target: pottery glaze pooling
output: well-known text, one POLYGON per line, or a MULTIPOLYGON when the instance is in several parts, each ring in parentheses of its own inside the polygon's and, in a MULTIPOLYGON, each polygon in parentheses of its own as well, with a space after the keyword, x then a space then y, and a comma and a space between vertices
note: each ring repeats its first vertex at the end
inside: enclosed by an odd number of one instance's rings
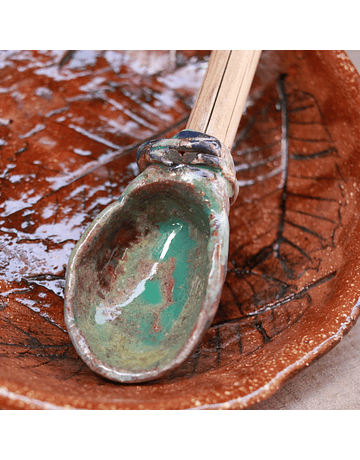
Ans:
MULTIPOLYGON (((135 312, 147 305, 151 311, 151 306, 160 307, 160 310, 144 312, 149 313, 155 317, 153 332, 158 333, 163 328, 157 323, 174 319, 179 315, 167 313, 167 319, 160 319, 159 315, 163 312, 164 304, 169 308, 179 310, 184 304, 188 287, 188 263, 187 259, 195 256, 191 250, 197 243, 190 236, 190 224, 176 217, 172 220, 157 223, 154 227, 149 229, 148 225, 140 226, 140 235, 137 244, 133 244, 128 248, 121 250, 122 256, 116 267, 120 274, 131 273, 132 279, 128 280, 123 276, 114 279, 119 299, 110 301, 110 305, 100 303, 100 307, 96 309, 95 322, 100 325, 113 321, 121 314, 133 316, 141 312, 135 312), (171 297, 174 290, 176 294, 175 298, 171 297)), ((143 333, 145 341, 149 339, 149 331, 142 329, 134 332, 138 334, 143 333)), ((156 341, 155 336, 151 336, 151 340, 156 341)), ((116 271, 113 267, 110 274, 116 271)), ((112 254, 116 251, 116 247, 112 254)))
MULTIPOLYGON (((0 402, 2 408, 145 409, 185 409, 199 406, 247 408, 277 390, 286 379, 307 368, 308 364, 340 341, 355 323, 360 311, 352 310, 360 295, 359 248, 359 178, 358 145, 360 114, 359 75, 339 51, 301 51, 265 52, 261 68, 266 78, 257 77, 251 97, 254 104, 244 117, 238 136, 249 129, 248 139, 253 139, 251 146, 237 142, 233 149, 234 162, 251 163, 247 156, 247 149, 252 146, 257 151, 268 143, 271 133, 263 134, 260 117, 252 118, 254 112, 267 116, 266 95, 271 96, 278 74, 287 74, 287 93, 293 88, 313 94, 322 113, 327 114, 327 126, 341 156, 333 156, 344 179, 342 191, 326 170, 326 157, 301 162, 291 157, 288 164, 296 169, 303 165, 311 176, 328 178, 329 182, 317 180, 320 189, 324 183, 334 185, 325 187, 323 197, 342 192, 350 202, 341 207, 342 229, 336 231, 336 249, 327 248, 322 251, 322 273, 338 272, 333 281, 321 284, 322 295, 309 291, 313 301, 306 314, 299 309, 297 297, 287 303, 287 293, 277 299, 280 306, 249 318, 245 314, 254 312, 256 305, 240 314, 229 291, 242 292, 240 301, 245 300, 244 280, 235 274, 231 263, 222 295, 221 307, 193 357, 169 378, 144 385, 118 385, 100 378, 80 360, 70 342, 63 319, 63 265, 68 263, 68 249, 94 218, 93 211, 111 203, 111 196, 119 197, 130 178, 129 173, 134 158, 132 152, 96 169, 94 174, 84 174, 82 161, 87 159, 93 167, 92 157, 73 156, 71 145, 98 154, 105 147, 69 128, 65 133, 60 129, 68 112, 67 122, 88 129, 90 121, 96 133, 128 150, 130 145, 150 135, 140 123, 130 139, 118 132, 115 138, 104 121, 104 102, 99 96, 104 80, 79 100, 65 99, 68 94, 84 93, 76 89, 93 80, 94 72, 101 73, 108 82, 127 83, 132 99, 118 95, 124 107, 139 116, 145 113, 128 106, 136 102, 141 106, 139 88, 156 89, 157 79, 135 77, 130 73, 114 74, 99 52, 96 67, 88 66, 77 74, 66 65, 50 75, 58 66, 44 55, 31 51, 31 60, 6 57, 12 64, 2 68, 3 88, 8 85, 9 93, 1 92, 2 120, 10 119, 14 122, 0 128, 11 133, 2 149, 3 171, 13 184, 2 188, 5 209, 26 205, 26 210, 4 217, 2 240, 9 265, 3 265, 0 275, 3 288, 0 315, 2 319, 0 402), (279 325, 280 311, 289 304, 299 319, 284 330, 280 328, 270 342, 259 341, 260 334, 254 326, 252 334, 247 325, 265 317, 268 324, 279 325), (68 105, 68 111, 47 117, 50 101, 41 96, 34 99, 35 87, 47 87, 53 90, 53 103, 68 105), (31 130, 38 122, 47 126, 42 132, 21 140, 18 136, 31 130), (11 102, 15 85, 22 92, 21 107, 11 102), (45 135, 62 148, 51 148, 42 141, 45 135), (238 325, 243 347, 241 353, 236 337, 238 325), (14 155, 27 141, 28 149, 19 155, 14 155), (37 314, 24 305, 36 305, 37 314), (25 273, 38 277, 32 279, 23 279, 25 273), (54 176, 55 162, 62 166, 54 176), (40 74, 39 69, 49 70, 48 75, 40 74), (57 202, 60 206, 54 220, 54 212, 57 202), (312 337, 309 343, 304 343, 304 336, 312 337), (32 196, 43 197, 35 204, 32 196), (109 177, 111 188, 104 185, 109 177), (24 342, 25 333, 32 340, 24 342), (57 81, 57 75, 65 77, 62 81, 57 81), (10 170, 10 163, 18 165, 10 170), (24 230, 24 221, 30 225, 24 230)), ((241 188, 241 198, 230 208, 230 256, 247 239, 255 242, 262 228, 271 228, 270 217, 277 213, 268 200, 258 200, 259 194, 268 196, 273 179, 241 188)), ((170 126, 189 113, 185 103, 196 90, 195 85, 191 95, 173 91, 174 97, 165 99, 169 107, 151 102, 152 122, 157 125, 151 136, 161 136, 164 110, 174 116, 166 125, 170 126)), ((177 51, 180 71, 184 77, 178 85, 193 84, 196 65, 206 66, 199 53, 177 51)), ((254 181, 253 171, 240 169, 238 179, 254 181)), ((305 122, 309 110, 293 112, 305 122)), ((290 153, 297 153, 299 144, 290 145, 290 153)), ((269 292, 264 305, 274 305, 269 292)), ((315 230, 322 228, 328 221, 321 220, 315 230)), ((318 126, 310 127, 315 136, 318 126)), ((288 182, 292 186, 295 179, 290 176, 288 182)), ((318 206, 313 199, 307 205, 318 206)), ((238 262, 236 271, 245 266, 238 262)), ((174 74, 167 70, 170 80, 174 74)))
POLYGON ((228 182, 220 173, 203 166, 180 165, 174 168, 152 164, 128 186, 119 200, 106 208, 88 228, 74 249, 68 264, 65 305, 65 318, 70 336, 80 356, 95 371, 111 379, 124 382, 145 381, 163 375, 180 364, 193 352, 210 323, 216 311, 226 273, 229 234, 228 217, 230 188, 228 182))

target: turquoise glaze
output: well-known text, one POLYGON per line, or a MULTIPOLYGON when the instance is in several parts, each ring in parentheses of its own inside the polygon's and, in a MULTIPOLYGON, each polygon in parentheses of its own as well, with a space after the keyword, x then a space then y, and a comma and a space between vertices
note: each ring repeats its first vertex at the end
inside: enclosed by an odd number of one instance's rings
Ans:
POLYGON ((70 336, 79 354, 92 369, 109 378, 122 382, 145 381, 164 374, 184 361, 194 350, 213 317, 217 307, 226 270, 229 232, 228 219, 229 185, 221 175, 206 167, 179 166, 171 171, 164 165, 151 165, 128 186, 121 198, 103 211, 88 228, 74 249, 69 262, 66 284, 65 317, 70 336))
POLYGON ((188 260, 196 254, 197 242, 192 239, 188 222, 178 219, 170 219, 169 221, 161 222, 153 229, 151 234, 144 238, 142 244, 136 243, 127 248, 126 255, 123 260, 118 262, 117 272, 122 272, 121 263, 128 270, 116 278, 116 303, 108 301, 114 297, 108 295, 95 310, 95 322, 100 328, 107 323, 118 320, 123 324, 136 324, 132 331, 136 336, 136 348, 141 351, 147 347, 154 347, 166 338, 173 325, 178 319, 187 301, 187 294, 190 282, 189 264, 188 260), (129 273, 132 278, 131 289, 128 288, 128 279, 129 273), (143 264, 145 258, 147 270, 139 266, 143 264))

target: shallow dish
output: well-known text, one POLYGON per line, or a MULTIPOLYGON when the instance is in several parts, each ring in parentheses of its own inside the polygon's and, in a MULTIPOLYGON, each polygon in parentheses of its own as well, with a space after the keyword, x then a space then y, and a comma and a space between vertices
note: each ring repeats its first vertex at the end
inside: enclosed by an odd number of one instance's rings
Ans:
POLYGON ((335 346, 354 324, 359 314, 360 281, 359 277, 360 233, 359 222, 360 82, 359 75, 343 51, 268 51, 263 53, 233 151, 241 193, 230 211, 230 246, 228 272, 218 312, 201 345, 185 365, 163 379, 138 385, 121 385, 105 379, 92 372, 77 355, 68 336, 63 315, 63 295, 65 271, 71 250, 89 223, 109 204, 117 199, 126 185, 138 174, 135 158, 137 147, 146 140, 171 136, 184 128, 207 64, 208 52, 89 52, 21 52, 1 53, 0 88, 1 199, 0 208, 0 400, 2 408, 47 409, 57 408, 130 409, 247 408, 274 393, 285 381, 335 346))

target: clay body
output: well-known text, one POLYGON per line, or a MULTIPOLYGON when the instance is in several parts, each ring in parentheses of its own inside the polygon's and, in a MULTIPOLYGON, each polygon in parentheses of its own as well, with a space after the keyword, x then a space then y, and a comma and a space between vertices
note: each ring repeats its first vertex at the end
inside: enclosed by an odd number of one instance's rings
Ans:
POLYGON ((79 354, 92 369, 111 379, 126 382, 146 381, 160 376, 177 367, 194 351, 213 318, 216 311, 226 273, 229 234, 228 217, 229 201, 227 181, 218 173, 207 168, 180 165, 173 169, 163 165, 151 165, 128 186, 119 200, 105 209, 88 229, 75 247, 68 266, 65 302, 65 317, 70 336, 79 354))
POLYGON ((68 62, 60 52, 13 52, 1 57, 0 84, 1 183, 0 358, 0 400, 2 408, 144 409, 247 408, 273 394, 283 383, 336 345, 351 328, 359 315, 360 279, 358 256, 360 248, 359 203, 359 76, 343 51, 300 51, 264 51, 232 151, 240 193, 229 212, 230 234, 227 273, 218 309, 210 326, 197 347, 183 365, 156 381, 133 385, 119 384, 92 371, 78 355, 70 339, 64 319, 64 280, 69 256, 79 238, 100 212, 118 199, 139 173, 135 163, 137 147, 147 140, 162 137, 170 138, 185 127, 207 63, 208 52, 177 51, 175 61, 163 52, 135 53, 90 51, 86 53, 76 52, 68 62), (151 62, 157 73, 152 72, 146 64, 151 62), (146 54, 146 63, 139 59, 146 54))

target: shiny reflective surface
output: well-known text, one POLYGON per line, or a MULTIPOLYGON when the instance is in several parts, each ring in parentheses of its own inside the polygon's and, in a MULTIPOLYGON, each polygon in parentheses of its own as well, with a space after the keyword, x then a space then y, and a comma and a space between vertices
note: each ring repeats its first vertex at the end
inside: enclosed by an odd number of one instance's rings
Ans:
POLYGON ((358 256, 360 250, 359 205, 359 77, 343 52, 267 52, 263 54, 234 151, 240 195, 230 214, 230 253, 227 277, 217 315, 199 347, 183 367, 155 384, 121 385, 107 381, 90 370, 77 355, 67 333, 63 316, 64 275, 68 258, 76 242, 98 213, 120 196, 124 188, 138 173, 135 163, 136 146, 148 139, 170 137, 184 127, 207 63, 206 53, 177 52, 170 56, 156 52, 149 58, 114 51, 81 53, 20 51, 2 53, 0 61, 0 180, 1 192, 0 215, 0 345, 1 355, 0 396, 3 407, 54 408, 59 407, 90 408, 131 408, 248 407, 272 393, 288 378, 338 343, 357 318, 360 287, 358 256))
POLYGON ((65 299, 65 318, 70 336, 78 352, 91 369, 111 379, 122 382, 140 382, 158 378, 179 366, 194 352, 215 314, 222 289, 227 258, 229 232, 227 215, 229 204, 226 181, 210 170, 197 167, 181 166, 171 170, 166 165, 151 166, 133 181, 118 201, 106 208, 88 228, 74 249, 67 269, 65 299))

